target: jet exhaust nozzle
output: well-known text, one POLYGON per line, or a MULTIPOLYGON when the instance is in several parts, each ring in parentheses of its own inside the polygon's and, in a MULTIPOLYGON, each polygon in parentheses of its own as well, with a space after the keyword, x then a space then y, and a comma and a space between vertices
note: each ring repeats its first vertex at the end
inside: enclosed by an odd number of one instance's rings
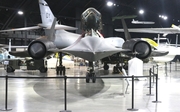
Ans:
POLYGON ((125 41, 122 47, 124 49, 128 49, 132 51, 133 52, 132 56, 134 56, 140 59, 144 59, 149 57, 151 55, 152 49, 149 43, 138 38, 134 39, 127 40, 126 43, 125 41))
POLYGON ((56 47, 55 46, 53 42, 46 39, 38 39, 40 40, 36 40, 32 42, 31 42, 28 48, 28 52, 30 56, 34 59, 39 60, 37 59, 41 59, 50 54, 52 54, 47 51, 52 48, 52 49, 56 47))
POLYGON ((46 48, 43 43, 39 42, 34 42, 30 44, 28 48, 28 52, 30 56, 34 59, 38 59, 36 60, 40 59, 44 58, 44 57, 46 54, 46 48))

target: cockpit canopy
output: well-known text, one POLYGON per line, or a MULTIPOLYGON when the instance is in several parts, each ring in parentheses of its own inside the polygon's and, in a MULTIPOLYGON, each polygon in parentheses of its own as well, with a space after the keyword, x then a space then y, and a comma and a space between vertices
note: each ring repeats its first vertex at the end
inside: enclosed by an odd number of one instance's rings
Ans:
POLYGON ((85 31, 88 31, 92 29, 95 30, 102 30, 102 24, 101 13, 99 12, 94 8, 89 8, 83 12, 81 16, 82 29, 85 31))

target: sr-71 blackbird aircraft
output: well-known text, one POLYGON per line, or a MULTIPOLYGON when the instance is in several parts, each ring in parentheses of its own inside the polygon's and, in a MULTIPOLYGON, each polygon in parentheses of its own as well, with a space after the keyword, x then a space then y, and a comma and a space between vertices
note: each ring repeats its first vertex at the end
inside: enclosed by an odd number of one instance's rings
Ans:
MULTIPOLYGON (((101 13, 97 11, 97 10, 93 8, 89 8, 83 12, 81 16, 82 20, 82 29, 84 30, 84 34, 81 35, 73 33, 68 32, 62 29, 60 30, 55 30, 56 26, 54 22, 53 23, 54 18, 55 18, 50 9, 47 3, 43 0, 39 0, 40 12, 41 12, 42 24, 41 26, 50 26, 51 24, 51 29, 45 31, 46 36, 42 37, 39 38, 31 42, 28 46, 28 47, 27 51, 19 52, 11 52, 9 53, 15 56, 20 56, 31 57, 34 59, 41 59, 55 52, 68 53, 69 53, 82 58, 89 61, 89 71, 87 72, 86 79, 87 84, 90 80, 91 78, 94 83, 96 80, 96 76, 94 72, 93 61, 95 61, 99 60, 103 58, 119 52, 122 52, 130 54, 136 53, 136 57, 142 59, 146 58, 151 55, 152 52, 153 54, 153 50, 148 42, 145 41, 140 39, 128 39, 130 40, 123 42, 125 41, 121 38, 117 37, 105 38, 99 32, 102 28, 101 13), (54 30, 53 28, 54 25, 54 30)), ((62 62, 60 62, 60 69, 62 69, 62 62)))

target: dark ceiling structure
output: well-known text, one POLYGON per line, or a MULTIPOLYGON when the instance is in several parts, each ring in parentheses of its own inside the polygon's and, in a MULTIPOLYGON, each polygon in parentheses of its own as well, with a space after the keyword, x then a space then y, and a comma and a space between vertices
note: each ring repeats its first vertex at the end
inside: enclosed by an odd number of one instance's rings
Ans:
MULTIPOLYGON (((69 25, 74 26, 76 21, 80 21, 80 14, 86 9, 90 7, 94 7, 95 8, 102 13, 103 23, 103 24, 105 28, 107 24, 107 27, 111 26, 111 31, 115 28, 122 28, 122 26, 120 20, 115 20, 117 21, 112 22, 112 17, 118 16, 129 15, 137 15, 136 20, 149 21, 153 21, 156 23, 153 25, 134 25, 130 23, 132 19, 128 19, 127 21, 128 27, 132 28, 133 27, 170 27, 172 23, 173 24, 179 25, 180 21, 180 7, 179 9, 180 0, 46 0, 54 14, 57 18, 61 24, 69 25), (166 21, 159 18, 159 14, 167 15, 168 19, 166 21), (107 1, 111 1, 115 4, 111 8, 106 5, 107 1), (145 11, 144 15, 140 15, 138 12, 141 8, 145 11)), ((38 0, 0 0, 0 28, 1 30, 5 29, 21 27, 24 27, 24 19, 26 16, 27 20, 27 26, 32 26, 36 25, 41 22, 40 14, 39 9, 38 0), (21 16, 17 14, 18 9, 24 11, 25 15, 21 16)))
MULTIPOLYGON (((107 7, 106 4, 107 0, 46 0, 53 12, 56 17, 60 20, 62 24, 72 24, 73 26, 73 21, 80 20, 80 17, 76 17, 77 10, 81 11, 82 13, 86 8, 91 7, 93 7, 100 11, 103 17, 103 13, 112 17, 115 16, 119 16, 133 14, 138 14, 138 10, 140 9, 144 9, 146 13, 142 16, 143 15, 138 15, 137 19, 142 20, 146 20, 159 22, 155 19, 159 19, 158 16, 160 14, 165 14, 168 16, 168 20, 162 22, 166 22, 172 24, 172 23, 176 24, 180 18, 178 12, 180 12, 180 8, 179 7, 180 1, 178 0, 110 0, 112 1, 117 5, 112 7, 107 7)), ((0 29, 5 29, 15 27, 21 27, 24 25, 23 20, 23 16, 17 15, 17 11, 20 10, 24 11, 27 18, 27 25, 29 26, 34 25, 41 22, 40 17, 38 2, 38 0, 0 0, 0 29)), ((164 27, 162 23, 162 27, 164 27)))

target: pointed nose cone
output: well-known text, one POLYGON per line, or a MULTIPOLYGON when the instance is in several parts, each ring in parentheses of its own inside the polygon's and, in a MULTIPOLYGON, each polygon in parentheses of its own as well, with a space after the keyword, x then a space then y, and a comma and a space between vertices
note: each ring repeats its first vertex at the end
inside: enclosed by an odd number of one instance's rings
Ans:
POLYGON ((39 43, 33 43, 33 44, 29 46, 28 51, 29 55, 33 58, 36 59, 40 59, 44 57, 46 53, 46 50, 43 44, 39 43))

